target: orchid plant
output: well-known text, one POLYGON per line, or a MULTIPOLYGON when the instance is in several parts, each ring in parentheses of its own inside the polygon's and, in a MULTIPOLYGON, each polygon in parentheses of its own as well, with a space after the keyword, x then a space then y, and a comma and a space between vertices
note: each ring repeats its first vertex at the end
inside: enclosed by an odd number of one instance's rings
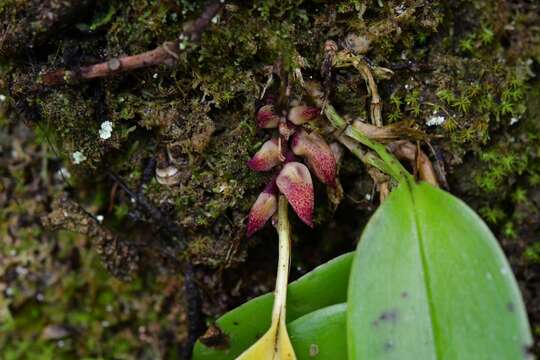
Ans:
POLYGON ((287 213, 287 202, 291 206, 300 219, 308 226, 313 227, 314 193, 311 173, 325 185, 336 187, 336 160, 330 147, 320 135, 305 128, 304 125, 318 117, 320 113, 320 109, 303 105, 294 106, 279 116, 273 103, 273 98, 269 97, 266 104, 257 111, 257 126, 266 129, 277 129, 277 134, 262 145, 260 149, 248 162, 248 166, 255 171, 265 172, 274 171, 273 175, 255 202, 248 217, 247 234, 249 238, 264 226, 273 215, 278 212, 277 228, 279 237, 279 250, 278 269, 271 325, 269 330, 254 344, 238 357, 238 359, 296 359, 285 325, 287 287, 290 258, 290 228, 287 213), (300 157, 307 163, 302 163, 300 157))
MULTIPOLYGON (((226 359, 257 360, 310 359, 316 357, 322 359, 437 359, 443 352, 453 358, 513 358, 533 359, 530 349, 532 338, 525 309, 515 278, 495 238, 479 217, 463 202, 428 182, 427 173, 418 172, 419 181, 408 172, 391 152, 394 146, 385 146, 375 141, 340 116, 330 103, 322 107, 325 118, 350 139, 372 150, 381 160, 369 162, 392 177, 395 187, 367 224, 354 254, 346 254, 325 264, 290 285, 289 319, 285 317, 290 248, 290 234, 287 216, 287 200, 284 192, 291 191, 286 184, 283 191, 277 178, 287 175, 287 165, 294 163, 305 166, 298 161, 291 161, 285 156, 267 169, 281 166, 262 194, 280 191, 278 209, 279 258, 270 329, 253 344, 253 337, 269 325, 264 314, 270 311, 271 297, 264 295, 248 302, 226 314, 216 322, 221 334, 227 338, 227 347, 215 348, 199 343, 195 351, 195 360, 226 359)), ((295 152, 295 137, 306 129, 296 128, 294 137, 287 143, 274 142, 279 150, 288 144, 294 155, 303 156, 314 174, 318 177, 309 157, 295 152)), ((308 93, 319 107, 323 100, 314 84, 307 84, 308 93)), ((249 163, 259 165, 258 154, 249 163)), ((269 218, 276 211, 269 208, 269 218)), ((255 229, 264 225, 265 219, 255 229)))
MULTIPOLYGON (((195 359, 236 359, 312 359, 416 359, 439 358, 443 352, 453 358, 534 358, 528 351, 532 340, 525 309, 512 271, 495 238, 479 217, 461 201, 438 187, 438 180, 428 157, 411 140, 419 141, 412 128, 388 137, 393 130, 382 125, 381 104, 372 70, 380 73, 384 68, 373 68, 361 57, 347 49, 338 52, 336 43, 327 40, 322 74, 325 79, 331 79, 331 68, 352 67, 361 73, 368 87, 372 125, 357 121, 350 121, 338 114, 321 84, 315 81, 299 81, 315 107, 300 105, 279 107, 288 109, 279 114, 271 99, 257 113, 258 127, 277 130, 275 136, 267 141, 247 164, 254 171, 275 172, 254 204, 249 215, 247 230, 249 237, 260 229, 278 212, 279 259, 270 329, 253 344, 253 335, 261 333, 269 324, 263 313, 270 311, 271 297, 264 295, 250 301, 222 316, 216 323, 227 340, 227 346, 219 349, 199 343, 195 351, 195 359), (288 202, 304 223, 313 227, 314 194, 311 174, 330 187, 336 187, 336 160, 329 146, 317 132, 309 131, 307 124, 321 114, 335 130, 333 136, 364 163, 378 188, 382 204, 365 227, 352 261, 348 253, 321 266, 291 285, 290 317, 286 319, 287 282, 290 260, 290 233, 287 212, 288 202), (408 161, 414 171, 411 175, 399 160, 408 161)), ((280 76, 284 81, 282 94, 288 95, 287 77, 280 76)))
POLYGON ((330 147, 322 137, 315 131, 310 132, 303 126, 318 117, 320 113, 320 109, 303 105, 294 106, 283 116, 278 115, 273 104, 266 104, 259 109, 257 115, 257 125, 264 129, 278 129, 278 134, 263 144, 258 152, 248 161, 248 165, 253 171, 266 172, 274 170, 274 175, 268 183, 253 205, 248 218, 247 233, 249 237, 262 228, 277 210, 278 194, 283 194, 297 215, 307 225, 313 228, 314 193, 311 173, 324 184, 334 187, 336 183, 336 161, 330 147), (297 156, 302 157, 307 165, 301 162, 297 156))

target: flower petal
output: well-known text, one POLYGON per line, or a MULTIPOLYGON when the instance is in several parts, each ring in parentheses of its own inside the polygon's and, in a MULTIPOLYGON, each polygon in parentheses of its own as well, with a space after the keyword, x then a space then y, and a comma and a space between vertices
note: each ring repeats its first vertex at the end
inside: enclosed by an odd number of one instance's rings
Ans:
POLYGON ((301 125, 312 120, 317 117, 320 113, 320 109, 303 105, 293 106, 289 111, 288 116, 289 121, 296 125, 301 125))
POLYGON ((273 138, 273 139, 266 141, 259 150, 247 163, 247 164, 252 170, 260 172, 267 171, 271 169, 275 166, 280 163, 280 151, 277 138, 273 138))
POLYGON ((283 193, 294 210, 301 220, 309 226, 313 228, 312 216, 313 218, 314 200, 314 193, 312 181, 310 173, 308 169, 304 164, 297 162, 288 162, 280 172, 276 180, 276 184, 282 194, 283 193))
POLYGON ((278 203, 277 196, 277 191, 275 179, 272 179, 266 186, 262 193, 257 198, 251 209, 248 217, 247 232, 247 236, 250 237, 256 232, 261 229, 277 210, 278 203))
POLYGON ((301 130, 295 134, 291 142, 292 151, 297 155, 305 157, 308 164, 319 180, 325 184, 332 186, 335 186, 336 170, 336 161, 333 152, 329 146, 321 136, 314 132, 308 134, 305 130, 301 130))
POLYGON ((277 128, 279 121, 279 117, 274 111, 274 105, 268 104, 263 106, 258 110, 257 115, 257 125, 261 128, 277 128))

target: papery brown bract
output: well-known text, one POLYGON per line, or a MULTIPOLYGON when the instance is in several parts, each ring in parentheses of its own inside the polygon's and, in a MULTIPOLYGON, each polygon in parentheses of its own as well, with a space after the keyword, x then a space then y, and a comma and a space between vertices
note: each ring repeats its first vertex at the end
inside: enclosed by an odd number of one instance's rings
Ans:
POLYGON ((306 123, 312 120, 317 117, 320 113, 320 109, 303 105, 293 106, 289 111, 288 116, 289 121, 296 125, 301 125, 306 123))
POLYGON ((278 202, 277 196, 278 190, 276 186, 275 178, 273 178, 266 186, 265 188, 258 197, 251 209, 248 217, 247 232, 247 236, 250 237, 256 232, 261 229, 277 210, 278 202))
POLYGON ((312 223, 314 204, 314 194, 313 185, 310 173, 308 169, 304 164, 297 162, 288 162, 280 172, 276 180, 276 183, 279 190, 285 196, 295 212, 304 223, 313 228, 313 221, 312 223))
POLYGON ((275 166, 280 163, 280 150, 278 144, 278 139, 274 138, 265 142, 261 147, 257 153, 246 163, 252 170, 260 172, 267 171, 271 169, 275 166))
POLYGON ((279 133, 284 139, 288 141, 291 136, 296 132, 296 126, 295 126, 289 122, 280 122, 278 127, 279 131, 279 133))
POLYGON ((323 138, 314 132, 308 133, 304 130, 299 130, 294 136, 291 143, 291 150, 297 155, 305 157, 308 164, 318 179, 322 182, 331 186, 335 186, 336 168, 336 161, 333 153, 330 147, 323 138))

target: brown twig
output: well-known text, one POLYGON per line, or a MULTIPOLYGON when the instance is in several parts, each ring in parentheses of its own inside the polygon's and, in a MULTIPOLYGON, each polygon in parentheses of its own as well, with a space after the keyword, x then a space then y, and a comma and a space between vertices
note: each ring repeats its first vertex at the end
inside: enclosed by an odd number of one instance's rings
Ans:
MULTIPOLYGON (((184 284, 184 290, 187 306, 188 328, 188 334, 186 342, 183 348, 183 358, 190 359, 196 339, 204 332, 204 324, 202 316, 202 304, 200 291, 196 282, 194 269, 192 263, 186 258, 182 263, 182 267, 184 284)), ((168 239, 174 241, 178 255, 187 248, 187 242, 183 230, 175 223, 168 220, 166 216, 147 199, 142 192, 136 192, 130 189, 124 181, 117 175, 109 171, 109 176, 133 199, 136 205, 152 218, 154 222, 161 225, 160 230, 168 239)))
POLYGON ((224 2, 218 0, 211 3, 206 7, 199 18, 175 40, 166 42, 157 48, 140 54, 110 59, 104 62, 87 66, 84 66, 77 70, 71 70, 63 68, 46 73, 41 76, 41 82, 45 85, 50 86, 76 82, 82 80, 87 80, 111 75, 117 73, 160 64, 173 64, 178 58, 179 52, 185 49, 186 44, 191 44, 197 42, 213 18, 224 6, 224 2))

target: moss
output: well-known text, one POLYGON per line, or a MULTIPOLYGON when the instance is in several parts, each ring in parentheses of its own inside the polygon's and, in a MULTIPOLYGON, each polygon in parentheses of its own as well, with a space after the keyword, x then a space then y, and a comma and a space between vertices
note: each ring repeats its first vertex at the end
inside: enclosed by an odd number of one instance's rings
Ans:
MULTIPOLYGON (((49 88, 34 83, 38 72, 60 67, 74 68, 113 57, 147 51, 179 35, 186 20, 196 17, 205 2, 183 0, 97 1, 91 9, 80 12, 82 1, 57 1, 10 0, 0 3, 0 13, 5 24, 2 35, 15 40, 2 42, 2 89, 9 87, 16 112, 10 112, 0 124, 10 126, 23 118, 41 134, 37 141, 45 147, 53 167, 62 159, 72 174, 69 190, 92 211, 107 214, 109 227, 137 243, 142 238, 141 227, 154 234, 161 223, 147 226, 148 218, 133 208, 129 197, 105 175, 110 170, 123 178, 131 189, 138 189, 170 219, 181 225, 190 241, 189 254, 195 263, 225 269, 246 260, 246 248, 258 241, 246 242, 244 224, 247 212, 268 176, 249 172, 245 164, 268 134, 255 128, 254 115, 260 92, 267 80, 266 67, 282 57, 286 71, 298 65, 298 55, 305 59, 304 77, 319 79, 325 39, 332 39, 344 46, 347 34, 354 33, 366 41, 368 62, 395 70, 392 79, 378 81, 385 124, 405 120, 430 134, 435 156, 444 159, 452 190, 481 212, 509 249, 519 246, 517 257, 533 263, 538 250, 525 230, 534 214, 533 192, 540 184, 540 138, 538 130, 540 86, 533 77, 540 61, 540 38, 537 31, 538 6, 528 1, 509 2, 492 0, 452 1, 345 0, 336 2, 317 0, 268 0, 230 4, 222 15, 216 17, 198 45, 188 43, 177 64, 138 70, 80 84, 49 88), (162 186, 153 177, 142 187, 147 161, 169 151, 183 176, 175 186, 162 186), (56 3, 67 5, 52 9, 58 22, 36 22, 39 7, 56 3), (111 139, 99 138, 100 125, 105 121, 114 123, 111 139), (73 165, 73 152, 81 151, 87 160, 73 165), (445 119, 441 125, 428 125, 433 117, 445 119), (19 55, 30 45, 37 50, 19 55), (60 22, 66 30, 58 33, 60 22)), ((342 243, 354 244, 359 227, 374 206, 364 198, 371 190, 370 179, 353 157, 346 156, 341 170, 345 196, 337 217, 322 188, 318 186, 315 220, 321 228, 330 223, 324 246, 312 245, 314 235, 295 222, 298 243, 322 251, 315 258, 323 259, 336 248, 328 244, 335 228, 341 229, 342 243)), ((330 100, 343 114, 367 119, 370 101, 362 78, 353 68, 336 71, 330 100)), ((69 350, 81 345, 81 354, 101 346, 107 354, 120 340, 127 354, 136 341, 133 334, 118 335, 106 342, 108 331, 95 327, 85 343, 69 343, 69 350)), ((92 274, 87 274, 87 285, 92 292, 131 291, 129 287, 116 284, 96 285, 92 274)), ((67 322, 81 323, 94 318, 109 320, 100 302, 98 315, 79 309, 67 322)), ((16 168, 9 173, 19 194, 28 186, 28 170, 16 168)), ((44 236, 40 229, 24 231, 25 246, 32 247, 32 238, 44 236)), ((10 352, 32 345, 9 338, 10 352)), ((70 277, 63 288, 78 289, 77 279, 70 277)), ((35 315, 21 310, 28 323, 47 312, 35 315)), ((91 253, 84 252, 84 261, 95 266, 91 253)), ((34 347, 50 352, 50 344, 40 343, 34 347)), ((22 209, 0 210, 1 219, 8 218, 8 212, 22 209)), ((144 305, 150 319, 160 317, 144 305)), ((295 86, 294 99, 303 96, 299 87, 295 86)), ((133 284, 134 293, 149 284, 133 284)), ((314 250, 296 257, 312 258, 314 250)), ((155 260, 155 268, 165 265, 155 260)), ((6 233, 5 221, 0 229, 6 233)))
POLYGON ((530 263, 533 264, 540 264, 540 243, 535 243, 527 248, 524 253, 523 255, 525 260, 530 263))
MULTIPOLYGON (((305 76, 317 75, 316 69, 322 61, 322 44, 327 37, 342 41, 350 31, 366 35, 370 43, 368 57, 378 65, 393 67, 413 59, 416 64, 427 64, 426 69, 412 65, 396 71, 393 79, 379 82, 387 123, 407 119, 443 139, 433 143, 442 150, 451 168, 472 154, 480 164, 472 174, 477 186, 468 192, 485 197, 526 170, 529 156, 521 151, 521 145, 498 136, 525 116, 527 85, 530 69, 527 57, 534 53, 534 42, 522 43, 517 56, 505 59, 504 29, 499 24, 500 18, 486 10, 493 4, 488 0, 455 3, 435 2, 409 7, 395 1, 383 1, 382 6, 360 1, 344 1, 337 4, 307 1, 267 1, 252 5, 230 6, 225 14, 215 19, 211 30, 204 35, 200 44, 182 53, 176 67, 160 66, 117 76, 77 87, 64 87, 26 98, 28 104, 37 106, 44 125, 49 129, 65 159, 72 161, 73 152, 80 151, 87 159, 72 168, 88 174, 111 170, 125 176, 130 186, 138 187, 145 160, 172 147, 184 172, 182 185, 168 188, 153 181, 145 187, 147 196, 196 237, 207 238, 214 223, 234 210, 245 213, 265 178, 248 172, 244 164, 261 140, 253 121, 256 101, 267 76, 263 68, 282 56, 286 69, 294 67, 300 54, 311 67, 305 69, 305 76), (113 122, 113 137, 104 141, 97 135, 104 120, 113 122), (427 129, 426 124, 433 115, 446 119, 441 127, 427 129), (456 29, 457 16, 462 26, 456 29), (504 153, 502 157, 489 154, 504 153)), ((116 2, 99 4, 93 12, 79 22, 79 31, 96 31, 101 40, 77 35, 58 40, 63 57, 49 57, 45 66, 69 65, 74 49, 88 57, 77 62, 95 62, 105 51, 109 57, 142 52, 173 38, 182 30, 183 23, 201 10, 203 4, 186 1, 116 2)), ((366 118, 369 100, 362 78, 352 70, 339 70, 332 100, 344 114, 366 118)), ((527 33, 531 18, 523 17, 514 24, 516 32, 527 33)), ((232 239, 223 239, 216 253, 216 261, 232 239)), ((316 219, 322 223, 332 214, 322 210, 316 219)), ((14 76, 16 85, 25 77, 16 70, 14 76)), ((234 235, 242 232, 242 224, 235 224, 234 235)))
POLYGON ((49 129, 54 129, 54 137, 56 144, 62 148, 67 162, 73 162, 73 153, 78 151, 84 154, 87 159, 83 165, 94 169, 100 162, 104 152, 99 141, 98 131, 100 123, 96 119, 95 108, 92 99, 84 97, 82 93, 53 91, 50 95, 38 99, 37 104, 45 120, 43 125, 49 129))

